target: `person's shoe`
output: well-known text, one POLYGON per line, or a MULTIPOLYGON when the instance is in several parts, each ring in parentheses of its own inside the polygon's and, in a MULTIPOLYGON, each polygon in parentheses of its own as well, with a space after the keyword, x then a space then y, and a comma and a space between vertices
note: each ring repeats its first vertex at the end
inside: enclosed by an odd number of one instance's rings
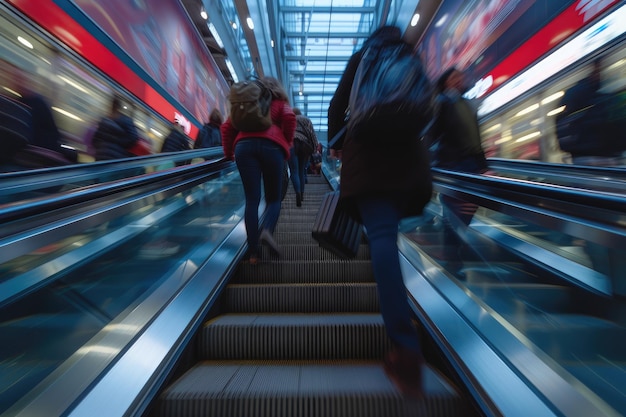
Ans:
POLYGON ((180 250, 180 245, 175 242, 164 239, 160 239, 153 242, 149 242, 142 247, 139 252, 139 257, 146 259, 155 259, 170 256, 175 254, 180 250))
POLYGON ((422 378, 422 368, 424 361, 423 356, 419 353, 414 352, 404 348, 395 348, 386 355, 384 363, 384 369, 387 376, 394 384, 403 395, 408 397, 418 399, 423 397, 422 378))
POLYGON ((263 229, 260 235, 260 240, 267 245, 268 245, 271 250, 276 256, 280 256, 282 254, 278 245, 275 241, 272 235, 267 229, 263 229))
POLYGON ((296 193, 296 205, 297 207, 301 207, 302 205, 302 194, 300 193, 296 193))

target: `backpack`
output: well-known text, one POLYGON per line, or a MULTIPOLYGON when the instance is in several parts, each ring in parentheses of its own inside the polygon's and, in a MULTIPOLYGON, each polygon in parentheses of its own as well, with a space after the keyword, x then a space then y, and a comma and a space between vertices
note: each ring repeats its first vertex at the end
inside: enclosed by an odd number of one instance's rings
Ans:
POLYGON ((310 156, 315 150, 316 145, 313 138, 311 137, 312 133, 309 130, 306 124, 307 119, 303 116, 299 115, 295 117, 297 123, 296 130, 294 136, 294 147, 297 155, 310 156))
POLYGON ((433 90, 432 85, 425 72, 421 61, 408 45, 402 43, 376 49, 372 48, 366 49, 357 68, 349 99, 348 129, 353 137, 371 139, 383 137, 393 142, 417 138, 433 121, 433 90), (390 131, 402 134, 389 134, 390 131))
POLYGON ((270 91, 261 80, 252 80, 234 83, 231 87, 229 95, 230 106, 230 117, 232 125, 239 131, 250 132, 263 131, 268 129, 272 124, 270 109, 272 96, 270 91))

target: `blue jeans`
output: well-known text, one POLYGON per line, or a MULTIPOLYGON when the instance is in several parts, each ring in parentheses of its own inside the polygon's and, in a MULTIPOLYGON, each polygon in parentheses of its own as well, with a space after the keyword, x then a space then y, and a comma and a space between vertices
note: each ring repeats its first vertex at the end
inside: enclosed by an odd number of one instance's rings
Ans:
POLYGON ((306 180, 306 164, 309 157, 298 156, 295 151, 295 148, 292 147, 290 151, 290 157, 288 161, 291 174, 291 178, 295 193, 300 193, 300 194, 304 192, 304 187, 306 180))
POLYGON ((259 223, 258 210, 261 197, 261 183, 265 192, 266 212, 264 227, 273 233, 280 214, 282 185, 284 162, 284 153, 281 146, 268 139, 258 138, 239 139, 235 147, 235 161, 241 177, 246 201, 244 218, 247 234, 248 247, 250 254, 257 254, 259 245, 259 223))
POLYGON ((418 334, 412 320, 412 314, 401 270, 397 242, 400 217, 400 198, 374 196, 370 197, 361 197, 357 199, 358 208, 368 237, 372 266, 377 285, 381 312, 388 335, 394 344, 401 346, 417 353, 421 352, 418 334))

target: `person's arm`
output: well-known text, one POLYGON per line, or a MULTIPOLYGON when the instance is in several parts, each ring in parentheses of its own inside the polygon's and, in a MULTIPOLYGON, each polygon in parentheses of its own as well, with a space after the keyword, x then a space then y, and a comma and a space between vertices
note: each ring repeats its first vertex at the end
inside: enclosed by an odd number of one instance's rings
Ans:
MULTIPOLYGON (((328 138, 329 140, 337 134, 346 123, 346 111, 348 107, 351 88, 361 57, 361 53, 357 53, 352 56, 349 61, 340 80, 337 88, 330 102, 328 113, 328 138)), ((335 149, 341 149, 343 145, 343 140, 339 140, 333 147, 335 149)))
POLYGON ((289 147, 293 146, 294 137, 297 124, 296 116, 289 104, 285 102, 283 108, 282 116, 281 121, 281 126, 283 134, 289 145, 289 147))
POLYGON ((238 131, 234 127, 231 122, 230 117, 221 125, 220 129, 222 136, 222 146, 224 151, 224 155, 226 159, 230 160, 234 160, 234 152, 233 143, 238 131))

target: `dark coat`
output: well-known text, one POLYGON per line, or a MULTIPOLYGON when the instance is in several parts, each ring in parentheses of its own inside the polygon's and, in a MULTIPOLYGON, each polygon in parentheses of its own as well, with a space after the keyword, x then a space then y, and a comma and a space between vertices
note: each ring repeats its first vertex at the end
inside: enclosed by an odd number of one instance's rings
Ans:
POLYGON ((161 152, 177 152, 191 149, 190 144, 188 137, 177 128, 173 128, 168 135, 164 140, 162 145, 161 152))
POLYGON ((92 138, 92 144, 95 150, 95 160, 101 160, 121 159, 134 156, 129 150, 136 144, 139 139, 137 130, 131 118, 125 115, 121 115, 113 119, 109 118, 105 118, 101 120, 92 138))
POLYGON ((193 148, 195 149, 215 147, 222 147, 222 140, 220 128, 217 124, 211 123, 206 123, 200 130, 195 140, 193 148))
POLYGON ((467 171, 477 173, 484 172, 488 167, 484 151, 482 147, 478 121, 476 111, 468 100, 462 97, 454 98, 450 97, 444 93, 440 93, 437 98, 438 111, 436 119, 430 133, 433 139, 437 143, 434 160, 434 165, 446 169, 467 171))
MULTIPOLYGON (((372 196, 402 196, 405 203, 403 213, 406 217, 420 214, 431 197, 432 191, 432 183, 428 153, 420 138, 416 137, 401 141, 394 140, 391 147, 384 136, 374 140, 363 140, 357 137, 352 137, 349 131, 344 140, 337 142, 333 148, 342 150, 342 160, 340 190, 341 199, 356 214, 353 203, 355 197, 372 196)), ((377 37, 373 36, 368 39, 363 48, 351 57, 329 106, 328 137, 332 138, 345 123, 344 114, 348 104, 351 87, 363 50, 368 47, 378 47, 402 41, 396 38, 391 38, 383 32, 377 37)), ((396 131, 390 126, 388 135, 401 135, 404 133, 396 131)))
POLYGON ((61 136, 54 119, 49 105, 46 102, 44 98, 35 94, 23 96, 20 100, 30 108, 32 116, 33 130, 31 144, 37 146, 45 148, 59 152, 61 147, 61 136))

